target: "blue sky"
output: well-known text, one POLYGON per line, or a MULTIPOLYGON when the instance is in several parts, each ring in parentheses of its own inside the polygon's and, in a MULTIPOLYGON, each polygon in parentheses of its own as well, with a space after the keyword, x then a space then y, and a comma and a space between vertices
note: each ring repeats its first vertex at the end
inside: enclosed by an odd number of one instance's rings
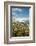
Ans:
POLYGON ((27 7, 23 7, 25 8, 12 8, 12 16, 17 18, 15 19, 18 20, 20 19, 20 22, 23 18, 23 20, 27 20, 29 17, 29 8, 27 7), (21 20, 21 18, 22 18, 22 19, 21 20))

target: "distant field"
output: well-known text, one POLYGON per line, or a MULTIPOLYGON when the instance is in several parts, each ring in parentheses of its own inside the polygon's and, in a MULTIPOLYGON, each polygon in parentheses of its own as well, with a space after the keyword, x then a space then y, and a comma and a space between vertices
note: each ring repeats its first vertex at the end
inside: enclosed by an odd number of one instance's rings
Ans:
POLYGON ((12 33, 13 37, 25 36, 29 36, 29 22, 28 24, 23 22, 13 22, 12 24, 12 28, 13 30, 12 32, 13 34, 12 33))

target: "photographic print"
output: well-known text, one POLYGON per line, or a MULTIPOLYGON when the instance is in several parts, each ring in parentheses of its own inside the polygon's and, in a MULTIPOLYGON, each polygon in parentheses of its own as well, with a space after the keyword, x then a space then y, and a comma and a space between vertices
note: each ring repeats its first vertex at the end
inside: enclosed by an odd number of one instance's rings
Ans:
POLYGON ((17 6, 13 7, 11 5, 11 8, 12 12, 11 10, 12 18, 12 25, 11 23, 12 27, 12 36, 15 37, 23 37, 21 36, 25 37, 23 36, 29 36, 29 30, 30 32, 29 25, 29 11, 30 7, 15 7, 17 6))
POLYGON ((4 2, 4 13, 5 11, 4 16, 4 22, 5 20, 4 25, 4 42, 9 44, 20 43, 34 43, 35 41, 35 3, 31 3, 23 2, 4 2))

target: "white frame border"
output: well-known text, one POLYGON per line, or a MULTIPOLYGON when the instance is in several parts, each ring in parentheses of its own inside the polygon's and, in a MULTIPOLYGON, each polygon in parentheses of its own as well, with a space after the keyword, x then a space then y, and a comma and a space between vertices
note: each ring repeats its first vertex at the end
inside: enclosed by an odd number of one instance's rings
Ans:
MULTIPOLYGON (((31 5, 18 5, 19 6, 28 6, 29 7, 30 6, 31 7, 30 12, 30 18, 31 22, 30 27, 32 31, 30 33, 30 37, 25 38, 27 37, 23 38, 25 37, 21 37, 21 39, 16 39, 15 37, 13 38, 14 37, 10 38, 10 6, 18 6, 16 5, 18 4, 13 4, 15 5, 12 4, 10 5, 8 5, 8 21, 9 27, 8 25, 9 29, 9 41, 17 41, 21 40, 19 41, 24 40, 24 41, 27 40, 33 40, 33 27, 32 29, 33 25, 33 6, 31 5)), ((18 38, 18 37, 17 36, 17 38, 18 38)))

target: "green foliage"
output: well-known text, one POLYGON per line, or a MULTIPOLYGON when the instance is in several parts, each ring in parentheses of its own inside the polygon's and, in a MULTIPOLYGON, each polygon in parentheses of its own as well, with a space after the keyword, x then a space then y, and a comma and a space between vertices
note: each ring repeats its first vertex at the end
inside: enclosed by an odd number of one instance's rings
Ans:
POLYGON ((29 36, 29 27, 26 23, 22 22, 14 22, 12 23, 13 35, 14 37, 19 36, 29 36))

